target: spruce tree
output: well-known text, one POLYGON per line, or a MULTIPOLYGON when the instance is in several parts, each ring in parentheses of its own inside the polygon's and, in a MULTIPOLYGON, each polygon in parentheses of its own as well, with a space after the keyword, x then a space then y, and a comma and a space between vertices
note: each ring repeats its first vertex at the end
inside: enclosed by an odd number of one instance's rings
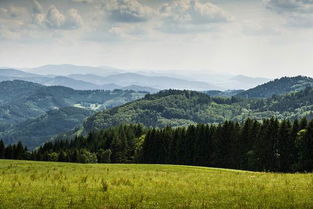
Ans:
POLYGON ((3 141, 1 139, 0 142, 0 159, 4 159, 5 157, 5 146, 3 141))
POLYGON ((292 160, 293 149, 294 145, 293 140, 290 135, 291 131, 290 132, 291 127, 290 122, 285 120, 283 120, 280 125, 278 132, 278 143, 277 147, 278 151, 278 155, 277 165, 278 171, 285 172, 289 171, 291 170, 292 160))

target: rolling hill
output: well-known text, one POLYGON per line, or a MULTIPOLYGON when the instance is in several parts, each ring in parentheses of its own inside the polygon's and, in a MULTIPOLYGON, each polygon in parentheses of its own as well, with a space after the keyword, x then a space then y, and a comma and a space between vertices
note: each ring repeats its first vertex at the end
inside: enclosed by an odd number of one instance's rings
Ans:
POLYGON ((247 98, 268 98, 274 95, 281 95, 286 94, 290 92, 302 90, 306 88, 307 87, 313 87, 313 79, 309 77, 299 76, 295 77, 283 77, 279 79, 274 80, 258 86, 256 87, 240 93, 236 96, 247 98))
POLYGON ((230 99, 213 98, 202 93, 191 91, 168 90, 152 95, 147 95, 142 99, 117 107, 107 111, 99 112, 89 118, 84 125, 84 129, 86 133, 93 129, 100 129, 118 125, 124 123, 141 123, 147 126, 158 127, 164 127, 168 125, 175 126, 182 126, 197 123, 210 123, 221 122, 227 119, 232 119, 236 116, 240 115, 242 111, 242 107, 240 103, 236 103, 230 99))

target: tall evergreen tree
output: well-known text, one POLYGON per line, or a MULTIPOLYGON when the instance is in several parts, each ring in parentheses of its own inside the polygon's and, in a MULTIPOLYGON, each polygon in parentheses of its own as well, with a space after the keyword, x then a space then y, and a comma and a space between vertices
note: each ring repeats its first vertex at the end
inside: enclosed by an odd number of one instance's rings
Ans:
POLYGON ((285 172, 287 172, 291 170, 292 163, 293 157, 293 153, 294 141, 290 134, 291 134, 291 125, 289 121, 283 120, 280 125, 278 132, 278 143, 277 147, 278 151, 278 162, 277 160, 278 165, 275 165, 278 167, 278 171, 285 172))
POLYGON ((1 139, 0 142, 0 159, 6 158, 5 157, 5 146, 3 141, 1 139))

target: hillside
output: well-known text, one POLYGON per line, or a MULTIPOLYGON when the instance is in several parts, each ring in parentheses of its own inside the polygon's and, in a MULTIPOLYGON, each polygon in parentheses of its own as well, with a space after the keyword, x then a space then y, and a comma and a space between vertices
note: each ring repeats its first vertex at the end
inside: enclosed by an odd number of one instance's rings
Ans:
POLYGON ((298 92, 266 99, 242 99, 233 97, 229 98, 211 97, 203 93, 190 91, 169 90, 160 92, 153 95, 147 95, 142 99, 108 110, 100 112, 88 118, 84 125, 84 129, 85 133, 93 129, 99 129, 114 126, 125 123, 140 123, 146 126, 157 127, 174 126, 183 126, 198 123, 218 123, 227 120, 242 121, 248 118, 260 120, 265 118, 276 117, 279 119, 293 119, 307 117, 310 119, 313 117, 313 90, 309 88, 298 92))
POLYGON ((29 209, 34 208, 70 208, 83 209, 106 208, 155 208, 170 209, 193 208, 212 208, 219 209, 242 208, 261 208, 265 209, 276 208, 284 209, 295 208, 311 208, 313 201, 311 197, 312 179, 312 174, 281 174, 250 172, 234 170, 199 167, 164 165, 105 164, 100 165, 25 161, 0 160, 1 179, 0 184, 0 207, 8 209, 21 208, 29 209))
POLYGON ((309 77, 299 76, 295 77, 285 77, 278 79, 276 79, 267 83, 260 85, 256 87, 240 93, 236 95, 244 98, 268 98, 274 95, 281 95, 286 94, 290 92, 302 90, 306 88, 307 87, 313 87, 313 79, 309 77))
POLYGON ((26 145, 30 149, 32 149, 43 143, 47 141, 51 138, 60 133, 66 132, 72 130, 73 128, 82 124, 82 121, 95 112, 87 109, 72 107, 65 107, 55 110, 51 110, 44 114, 34 119, 30 119, 13 126, 0 133, 0 138, 4 139, 6 143, 11 144, 17 143, 19 141, 26 145))
POLYGON ((240 114, 242 107, 230 99, 212 98, 202 93, 191 91, 167 90, 166 91, 162 91, 156 94, 146 96, 142 99, 114 108, 110 110, 97 113, 89 118, 84 125, 84 130, 88 132, 93 129, 100 129, 118 125, 124 123, 141 123, 147 126, 158 127, 164 127, 168 125, 175 126, 182 126, 197 123, 211 123, 222 122, 226 119, 231 119, 239 114, 240 114))

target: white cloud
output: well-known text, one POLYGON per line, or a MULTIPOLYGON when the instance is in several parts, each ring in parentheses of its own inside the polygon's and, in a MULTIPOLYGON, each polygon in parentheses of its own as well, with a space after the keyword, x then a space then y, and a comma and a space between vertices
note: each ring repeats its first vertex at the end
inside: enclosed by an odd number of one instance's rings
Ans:
POLYGON ((46 14, 43 11, 43 9, 39 2, 35 0, 33 0, 33 5, 32 13, 33 23, 39 26, 42 26, 51 29, 62 29, 67 30, 76 29, 80 28, 83 24, 83 20, 79 13, 80 12, 76 9, 72 8, 68 10, 67 10, 66 14, 63 14, 56 6, 52 5, 49 8, 46 14))
POLYGON ((37 14, 34 14, 33 17, 33 23, 37 25, 43 25, 45 22, 45 15, 41 13, 37 14))
POLYGON ((189 32, 205 30, 204 31, 210 30, 213 23, 221 23, 230 22, 231 18, 224 10, 213 4, 208 2, 206 3, 202 3, 198 0, 175 0, 171 2, 163 4, 160 8, 159 12, 163 22, 161 29, 168 32, 189 32))
POLYGON ((81 27, 83 24, 83 20, 79 13, 77 9, 72 9, 74 8, 67 10, 66 25, 69 27, 73 28, 73 29, 81 27))
POLYGON ((139 1, 135 0, 108 0, 103 2, 104 6, 108 13, 109 19, 116 22, 141 22, 146 21, 153 16, 154 12, 155 11, 151 8, 140 3, 139 1))
POLYGON ((46 25, 51 28, 59 28, 63 27, 65 23, 65 19, 66 19, 64 15, 53 5, 52 4, 48 10, 46 17, 46 25))

